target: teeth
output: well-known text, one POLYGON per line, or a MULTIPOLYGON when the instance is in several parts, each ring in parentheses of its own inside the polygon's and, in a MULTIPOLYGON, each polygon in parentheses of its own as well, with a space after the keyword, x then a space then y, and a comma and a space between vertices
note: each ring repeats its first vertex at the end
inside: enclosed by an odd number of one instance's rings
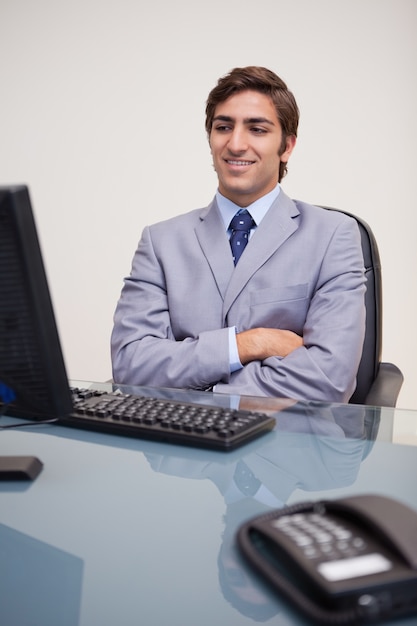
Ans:
POLYGON ((231 160, 226 161, 230 164, 234 165, 241 166, 251 165, 253 163, 250 161, 243 161, 231 160))

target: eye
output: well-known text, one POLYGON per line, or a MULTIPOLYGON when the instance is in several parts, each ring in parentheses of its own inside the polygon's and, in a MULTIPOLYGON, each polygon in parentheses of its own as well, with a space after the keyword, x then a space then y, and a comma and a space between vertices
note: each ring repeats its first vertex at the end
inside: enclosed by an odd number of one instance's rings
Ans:
POLYGON ((259 134, 257 135, 265 134, 268 132, 267 129, 260 127, 253 127, 250 129, 253 134, 259 134))
POLYGON ((230 125, 226 124, 222 123, 224 124, 219 124, 214 126, 214 130, 221 133, 224 132, 230 131, 232 127, 230 125))

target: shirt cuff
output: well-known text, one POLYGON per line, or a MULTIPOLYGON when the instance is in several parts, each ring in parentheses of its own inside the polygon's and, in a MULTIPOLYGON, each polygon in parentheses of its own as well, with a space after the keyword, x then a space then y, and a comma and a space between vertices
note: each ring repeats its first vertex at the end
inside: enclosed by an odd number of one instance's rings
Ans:
POLYGON ((233 372, 243 368, 242 362, 240 362, 237 345, 236 336, 237 332, 237 328, 234 326, 229 328, 229 355, 230 373, 234 373, 233 372))

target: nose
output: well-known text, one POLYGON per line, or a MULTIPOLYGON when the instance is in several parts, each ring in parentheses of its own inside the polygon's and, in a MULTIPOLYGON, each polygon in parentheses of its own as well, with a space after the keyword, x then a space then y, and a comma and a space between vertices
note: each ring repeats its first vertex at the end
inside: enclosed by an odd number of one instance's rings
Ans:
POLYGON ((235 127, 229 136, 228 146, 229 150, 235 154, 239 153, 240 154, 246 151, 248 147, 247 142, 246 134, 243 129, 239 128, 240 127, 235 127))

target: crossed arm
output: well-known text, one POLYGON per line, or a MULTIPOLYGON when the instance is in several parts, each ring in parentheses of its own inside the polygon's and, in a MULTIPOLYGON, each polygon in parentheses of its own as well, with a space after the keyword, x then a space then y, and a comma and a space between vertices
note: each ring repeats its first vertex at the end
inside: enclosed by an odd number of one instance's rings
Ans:
POLYGON ((295 350, 303 345, 303 338, 291 331, 271 328, 255 328, 241 332, 236 335, 236 339, 240 361, 244 365, 252 361, 262 361, 270 357, 276 356, 285 357, 295 350))

